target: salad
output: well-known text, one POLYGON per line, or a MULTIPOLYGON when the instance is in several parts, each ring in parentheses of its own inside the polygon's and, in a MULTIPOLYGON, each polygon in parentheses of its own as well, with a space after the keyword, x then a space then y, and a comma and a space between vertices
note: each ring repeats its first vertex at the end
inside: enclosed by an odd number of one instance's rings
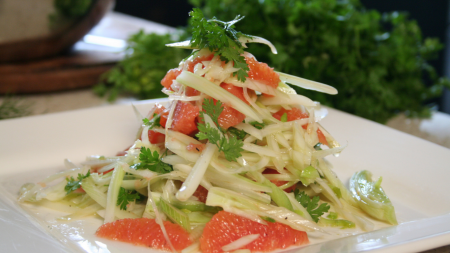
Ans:
POLYGON ((381 187, 381 178, 373 182, 371 172, 363 170, 354 174, 347 188, 334 173, 325 157, 329 155, 339 155, 346 146, 341 145, 318 122, 325 116, 319 104, 297 93, 288 84, 331 94, 338 94, 334 87, 275 71, 244 50, 249 42, 266 44, 275 55, 277 50, 270 42, 262 38, 244 34, 235 30, 235 24, 244 17, 239 16, 228 22, 213 19, 207 20, 198 8, 190 12, 194 28, 191 40, 167 45, 173 47, 193 49, 192 54, 175 68, 168 71, 161 84, 170 101, 164 104, 156 104, 145 117, 136 112, 142 123, 131 146, 113 156, 90 156, 79 166, 65 159, 67 170, 50 176, 39 182, 25 184, 20 191, 19 200, 52 207, 52 202, 73 207, 74 211, 58 219, 69 221, 95 216, 101 217, 105 222, 97 231, 97 236, 146 246, 162 250, 188 252, 270 251, 309 243, 310 234, 340 234, 343 229, 352 233, 374 230, 374 220, 397 225, 394 207, 381 187))

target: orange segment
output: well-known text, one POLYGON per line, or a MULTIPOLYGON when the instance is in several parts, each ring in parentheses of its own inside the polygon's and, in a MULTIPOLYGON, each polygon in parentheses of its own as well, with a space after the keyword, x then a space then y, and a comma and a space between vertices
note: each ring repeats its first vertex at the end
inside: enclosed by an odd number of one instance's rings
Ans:
POLYGON ((244 236, 252 234, 260 234, 259 238, 243 247, 242 249, 248 249, 254 252, 266 252, 280 249, 284 249, 291 246, 296 245, 296 246, 305 244, 309 242, 306 232, 295 230, 284 224, 268 222, 268 225, 264 225, 225 211, 220 211, 207 223, 200 239, 200 248, 203 253, 216 253, 223 252, 222 247, 244 236))
MULTIPOLYGON (((171 251, 170 247, 169 247, 160 227, 155 221, 154 219, 142 218, 136 219, 124 219, 109 223, 100 226, 96 233, 97 236, 108 239, 135 244, 162 250, 171 251)), ((164 225, 170 240, 176 250, 179 251, 192 244, 192 243, 189 237, 189 233, 184 230, 181 226, 172 223, 168 221, 164 221, 164 225)))

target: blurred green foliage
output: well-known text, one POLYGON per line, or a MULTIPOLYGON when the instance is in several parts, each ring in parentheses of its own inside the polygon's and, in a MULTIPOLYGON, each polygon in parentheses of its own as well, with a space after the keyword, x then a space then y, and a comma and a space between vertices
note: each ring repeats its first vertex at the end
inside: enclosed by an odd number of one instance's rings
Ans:
MULTIPOLYGON (((297 88, 298 92, 324 104, 369 119, 383 123, 399 112, 405 112, 411 116, 429 116, 430 110, 425 104, 432 98, 439 96, 444 86, 450 87, 448 80, 438 77, 434 69, 427 61, 436 57, 442 46, 437 39, 429 38, 423 39, 420 29, 415 21, 408 19, 406 14, 396 12, 385 14, 381 14, 374 10, 366 10, 357 0, 190 0, 191 4, 202 9, 207 19, 215 16, 221 20, 231 20, 238 14, 246 16, 237 26, 237 30, 247 34, 263 37, 271 41, 277 48, 278 54, 273 56, 265 45, 250 44, 248 51, 255 55, 259 61, 265 62, 279 71, 332 85, 339 90, 339 94, 334 96, 297 88)), ((178 63, 186 54, 176 49, 163 47, 170 41, 169 36, 153 35, 145 35, 141 33, 130 39, 135 52, 106 75, 107 82, 113 83, 112 98, 119 92, 131 92, 141 98, 150 98, 159 96, 159 82, 170 68, 177 67, 178 63)), ((106 86, 104 85, 99 86, 106 92, 106 86)))
POLYGON ((127 50, 130 52, 126 57, 113 68, 104 74, 102 78, 102 82, 94 87, 94 91, 101 96, 108 95, 108 100, 113 102, 119 94, 129 94, 137 96, 140 99, 145 99, 156 98, 165 96, 161 91, 162 87, 160 83, 163 78, 169 69, 176 68, 181 60, 190 54, 189 50, 165 47, 165 44, 174 42, 170 35, 146 34, 141 31, 133 35, 128 40, 129 46, 127 50))
POLYGON ((93 0, 54 0, 53 5, 56 11, 48 16, 49 20, 49 24, 52 29, 55 29, 61 27, 72 20, 82 16, 87 13, 92 4, 93 0))

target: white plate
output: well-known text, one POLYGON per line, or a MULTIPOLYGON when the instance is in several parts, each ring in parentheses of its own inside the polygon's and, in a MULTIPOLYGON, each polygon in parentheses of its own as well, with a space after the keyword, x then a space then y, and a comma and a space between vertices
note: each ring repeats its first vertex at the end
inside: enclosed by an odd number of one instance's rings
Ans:
MULTIPOLYGON (((87 222, 77 222, 56 228, 56 224, 48 221, 49 212, 35 209, 29 205, 24 209, 16 200, 19 187, 26 182, 35 182, 47 176, 49 172, 63 169, 63 159, 68 158, 77 163, 83 161, 86 156, 94 154, 111 155, 132 144, 138 124, 131 105, 115 105, 90 109, 0 121, 0 247, 2 252, 132 252, 153 252, 150 249, 96 238, 93 234, 101 221, 93 219, 87 222), (31 212, 37 210, 37 215, 31 212)), ((389 252, 420 251, 450 244, 450 183, 450 150, 434 144, 372 122, 336 110, 330 109, 329 115, 322 122, 326 129, 342 143, 348 142, 348 146, 338 158, 329 158, 338 176, 346 183, 353 172, 364 169, 372 171, 375 177, 384 176, 382 185, 394 204, 400 225, 362 234, 311 245, 293 251, 303 252, 356 252, 360 251, 389 252)), ((144 114, 151 108, 154 100, 138 102, 137 108, 144 114)))

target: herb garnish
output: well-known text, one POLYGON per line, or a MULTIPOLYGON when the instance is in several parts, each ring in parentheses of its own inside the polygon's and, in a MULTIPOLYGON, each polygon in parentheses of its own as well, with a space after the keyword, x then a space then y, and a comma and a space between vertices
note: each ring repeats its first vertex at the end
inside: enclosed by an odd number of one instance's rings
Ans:
POLYGON ((163 174, 171 172, 173 170, 172 166, 168 164, 163 162, 160 158, 159 153, 156 151, 150 152, 152 151, 148 148, 142 147, 140 151, 139 159, 141 162, 134 165, 132 167, 136 169, 146 169, 159 173, 163 174))
POLYGON ((64 189, 67 193, 65 194, 68 194, 80 188, 82 180, 90 176, 90 171, 88 171, 85 175, 78 173, 78 177, 76 178, 79 180, 75 180, 73 177, 67 178, 66 177, 67 183, 64 189))
POLYGON ((121 207, 119 208, 122 210, 127 210, 127 206, 129 203, 130 202, 141 199, 141 195, 137 192, 134 190, 126 190, 125 188, 121 187, 120 188, 117 201, 117 205, 121 207))
POLYGON ((221 60, 227 62, 232 61, 234 64, 234 68, 240 69, 233 73, 233 76, 237 75, 237 79, 240 81, 245 82, 247 76, 248 76, 247 72, 250 70, 243 56, 240 55, 244 53, 244 48, 239 40, 239 37, 244 37, 251 38, 251 36, 239 32, 234 29, 234 24, 238 22, 244 18, 244 16, 237 15, 232 21, 226 22, 219 20, 214 17, 212 19, 206 20, 201 10, 195 7, 189 14, 191 17, 190 24, 192 28, 192 38, 190 42, 192 46, 201 49, 207 48, 216 55, 220 56, 221 60))
POLYGON ((311 217, 316 223, 319 221, 319 217, 321 216, 330 209, 330 205, 326 203, 322 203, 319 207, 318 203, 320 199, 319 196, 315 196, 311 199, 304 191, 300 192, 297 188, 294 192, 295 198, 302 206, 306 208, 311 217))
POLYGON ((213 99, 204 99, 202 108, 206 112, 200 111, 200 117, 204 122, 204 116, 205 112, 209 117, 210 116, 214 123, 216 124, 217 128, 213 127, 208 123, 198 123, 198 128, 199 132, 195 135, 201 140, 208 139, 210 143, 217 145, 219 152, 224 152, 225 158, 229 161, 236 161, 237 158, 241 156, 242 149, 243 145, 243 140, 238 139, 236 135, 231 134, 228 138, 223 134, 227 133, 221 129, 218 122, 218 118, 220 114, 223 110, 222 103, 218 100, 215 105, 213 99))

